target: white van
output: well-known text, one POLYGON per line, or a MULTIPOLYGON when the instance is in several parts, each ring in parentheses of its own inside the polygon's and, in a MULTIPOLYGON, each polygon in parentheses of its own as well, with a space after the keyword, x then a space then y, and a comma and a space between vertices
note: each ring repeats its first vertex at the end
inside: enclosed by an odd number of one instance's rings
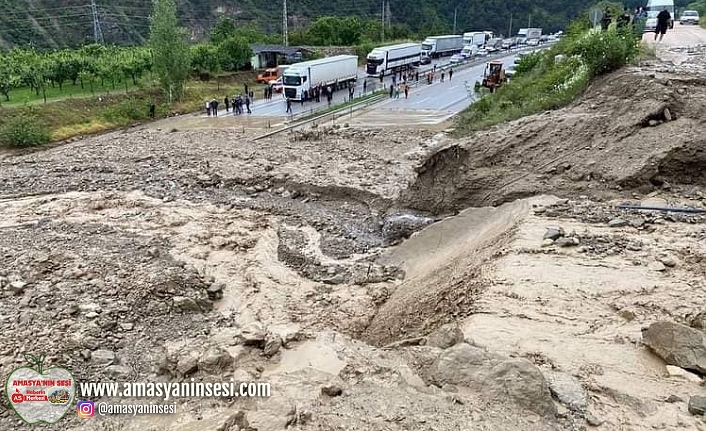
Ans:
POLYGON ((675 8, 673 0, 648 0, 646 11, 648 15, 644 31, 647 32, 655 32, 657 25, 657 16, 664 8, 666 6, 672 18, 669 26, 670 30, 674 26, 675 12, 675 8))

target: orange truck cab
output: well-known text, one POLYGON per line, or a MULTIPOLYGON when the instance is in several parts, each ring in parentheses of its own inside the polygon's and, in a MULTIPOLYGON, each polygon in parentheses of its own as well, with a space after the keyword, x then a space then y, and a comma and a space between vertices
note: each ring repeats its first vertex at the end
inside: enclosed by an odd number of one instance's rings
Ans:
POLYGON ((268 84, 270 81, 275 80, 278 78, 278 69, 276 68, 269 68, 257 75, 257 82, 260 83, 264 84, 268 84))

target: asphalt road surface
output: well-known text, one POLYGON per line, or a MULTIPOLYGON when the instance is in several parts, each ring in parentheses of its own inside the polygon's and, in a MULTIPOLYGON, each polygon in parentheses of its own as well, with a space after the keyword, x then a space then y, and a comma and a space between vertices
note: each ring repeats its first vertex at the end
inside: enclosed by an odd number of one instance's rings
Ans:
MULTIPOLYGON (((475 96, 474 89, 476 81, 481 81, 486 63, 469 67, 465 69, 454 68, 453 78, 449 80, 447 72, 444 82, 440 82, 440 73, 437 72, 435 82, 429 85, 424 82, 411 89, 407 100, 402 93, 399 99, 393 98, 375 105, 356 117, 352 123, 380 126, 393 125, 424 125, 439 123, 460 112, 472 104, 475 96)), ((495 60, 503 61, 505 69, 509 68, 514 63, 515 55, 495 60)))

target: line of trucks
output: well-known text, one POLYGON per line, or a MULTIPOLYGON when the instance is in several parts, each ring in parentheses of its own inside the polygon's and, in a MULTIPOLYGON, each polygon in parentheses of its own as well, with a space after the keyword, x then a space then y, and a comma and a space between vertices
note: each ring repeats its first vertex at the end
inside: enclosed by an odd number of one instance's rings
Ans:
MULTIPOLYGON (((493 33, 489 31, 465 33, 461 35, 432 36, 427 38, 421 43, 403 43, 375 48, 367 55, 365 69, 367 76, 379 77, 416 67, 421 64, 429 63, 434 58, 458 54, 472 57, 482 48, 496 45, 503 40, 495 38, 493 33)), ((346 88, 357 80, 358 68, 358 57, 353 55, 338 55, 324 58, 296 63, 287 67, 280 66, 276 69, 270 69, 257 77, 260 81, 271 78, 268 82, 272 85, 281 85, 284 96, 292 100, 300 101, 317 86, 331 87, 335 90, 346 88)), ((537 39, 541 36, 541 29, 519 29, 518 38, 537 39)))

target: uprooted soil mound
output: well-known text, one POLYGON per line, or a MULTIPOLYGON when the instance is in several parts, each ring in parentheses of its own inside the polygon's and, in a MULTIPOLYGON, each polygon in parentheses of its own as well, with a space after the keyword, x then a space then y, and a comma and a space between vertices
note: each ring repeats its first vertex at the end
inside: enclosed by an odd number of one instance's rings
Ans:
POLYGON ((706 145, 704 115, 706 111, 706 80, 702 74, 678 73, 658 65, 620 70, 597 81, 578 102, 567 108, 532 116, 472 135, 430 155, 418 169, 418 178, 402 197, 404 204, 412 208, 438 213, 460 210, 469 206, 493 205, 538 193, 608 195, 627 188, 648 190, 668 184, 706 184, 706 145))

